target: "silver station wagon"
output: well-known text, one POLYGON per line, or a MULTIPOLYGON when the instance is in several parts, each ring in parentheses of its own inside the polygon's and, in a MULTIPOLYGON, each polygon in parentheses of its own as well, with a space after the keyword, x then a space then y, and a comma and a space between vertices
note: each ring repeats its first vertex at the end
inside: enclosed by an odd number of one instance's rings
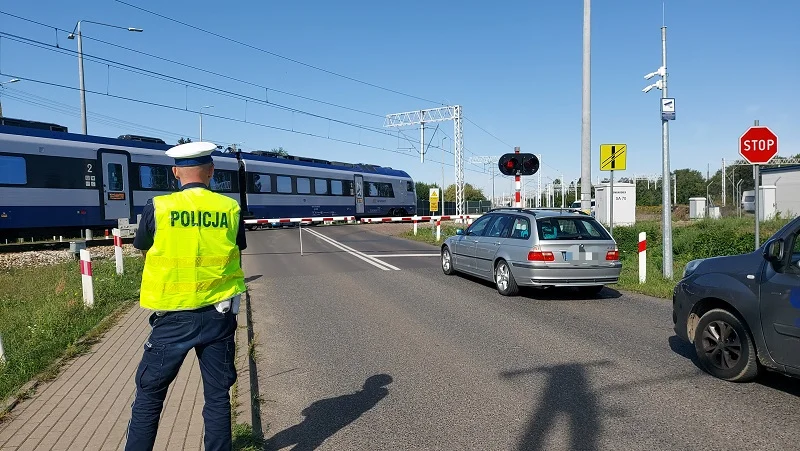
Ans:
POLYGON ((457 234, 446 239, 441 247, 441 261, 443 272, 448 275, 460 272, 472 275, 495 283, 500 294, 508 296, 517 294, 520 286, 551 287, 576 287, 586 294, 598 294, 604 285, 617 283, 621 270, 617 243, 596 219, 584 213, 570 209, 538 209, 500 208, 492 210, 479 218, 465 230, 457 229, 457 234))

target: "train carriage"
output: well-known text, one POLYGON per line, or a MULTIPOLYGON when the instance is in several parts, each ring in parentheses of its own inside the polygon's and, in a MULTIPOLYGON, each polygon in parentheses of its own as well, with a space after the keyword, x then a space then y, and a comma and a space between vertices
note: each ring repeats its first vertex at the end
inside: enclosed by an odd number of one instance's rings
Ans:
MULTIPOLYGON (((102 230, 117 226, 117 219, 126 218, 133 222, 150 198, 179 190, 179 184, 171 172, 173 160, 164 154, 170 146, 157 139, 142 139, 133 135, 111 138, 68 133, 59 129, 0 125, 0 238, 50 236, 80 229, 102 230)), ((210 188, 238 201, 247 217, 267 219, 318 216, 351 216, 360 217, 414 213, 417 206, 413 180, 406 172, 372 165, 342 163, 290 156, 286 157, 240 153, 214 152, 215 172, 210 188)))

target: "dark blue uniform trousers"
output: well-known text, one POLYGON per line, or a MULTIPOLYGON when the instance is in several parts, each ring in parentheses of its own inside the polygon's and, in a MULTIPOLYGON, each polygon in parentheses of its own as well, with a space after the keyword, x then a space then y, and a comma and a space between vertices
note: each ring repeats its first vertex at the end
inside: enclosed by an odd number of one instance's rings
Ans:
POLYGON ((154 314, 150 316, 151 334, 144 346, 143 356, 135 376, 136 394, 132 407, 132 413, 127 435, 126 451, 152 450, 155 442, 160 417, 169 386, 175 378, 188 352, 194 348, 198 358, 203 382, 205 401, 203 411, 205 430, 204 442, 206 451, 228 450, 232 449, 231 424, 231 411, 229 391, 236 379, 235 358, 235 331, 237 327, 236 316, 230 312, 220 313, 212 306, 190 311, 168 312, 161 316, 154 314))

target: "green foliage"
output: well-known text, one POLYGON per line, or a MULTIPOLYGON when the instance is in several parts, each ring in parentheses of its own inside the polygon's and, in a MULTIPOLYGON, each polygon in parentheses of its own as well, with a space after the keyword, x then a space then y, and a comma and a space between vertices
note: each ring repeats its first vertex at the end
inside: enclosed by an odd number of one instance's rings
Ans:
POLYGON ((428 201, 429 199, 430 188, 439 188, 439 185, 435 183, 428 184, 423 182, 417 181, 415 184, 416 193, 418 201, 428 201))
MULTIPOLYGON (((464 183, 464 201, 480 201, 487 200, 481 189, 473 187, 470 183, 464 183)), ((455 184, 450 184, 446 189, 444 193, 445 201, 448 202, 455 202, 456 198, 456 188, 455 184)))
POLYGON ((177 144, 179 145, 192 142, 193 141, 189 138, 185 138, 181 137, 178 141, 177 144))
POLYGON ((0 327, 7 359, 6 364, 0 366, 0 399, 6 398, 66 353, 77 353, 74 344, 120 306, 136 298, 138 294, 143 263, 141 258, 125 258, 125 275, 116 276, 114 260, 100 259, 93 261, 95 303, 91 309, 84 307, 82 298, 81 277, 77 262, 33 268, 0 270, 0 327))
POLYGON ((287 156, 289 155, 287 151, 282 147, 277 147, 279 148, 275 148, 271 149, 271 153, 272 152, 279 156, 287 156))

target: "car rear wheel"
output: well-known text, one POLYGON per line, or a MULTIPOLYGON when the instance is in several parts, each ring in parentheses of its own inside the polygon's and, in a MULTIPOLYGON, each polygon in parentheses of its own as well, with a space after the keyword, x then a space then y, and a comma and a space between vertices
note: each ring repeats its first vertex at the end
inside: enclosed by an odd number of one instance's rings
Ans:
POLYGON ((502 295, 507 296, 513 296, 519 292, 519 288, 514 278, 506 261, 500 260, 495 267, 495 283, 496 283, 498 292, 502 295))
POLYGON ((450 275, 454 274, 455 270, 453 269, 452 258, 449 248, 445 246, 446 247, 442 247, 441 258, 442 269, 445 275, 450 275))
POLYGON ((736 316, 723 309, 713 309, 703 315, 697 325, 694 339, 695 349, 701 365, 707 372, 716 377, 725 380, 735 382, 744 382, 753 380, 758 374, 759 370, 754 343, 748 331, 736 316))

